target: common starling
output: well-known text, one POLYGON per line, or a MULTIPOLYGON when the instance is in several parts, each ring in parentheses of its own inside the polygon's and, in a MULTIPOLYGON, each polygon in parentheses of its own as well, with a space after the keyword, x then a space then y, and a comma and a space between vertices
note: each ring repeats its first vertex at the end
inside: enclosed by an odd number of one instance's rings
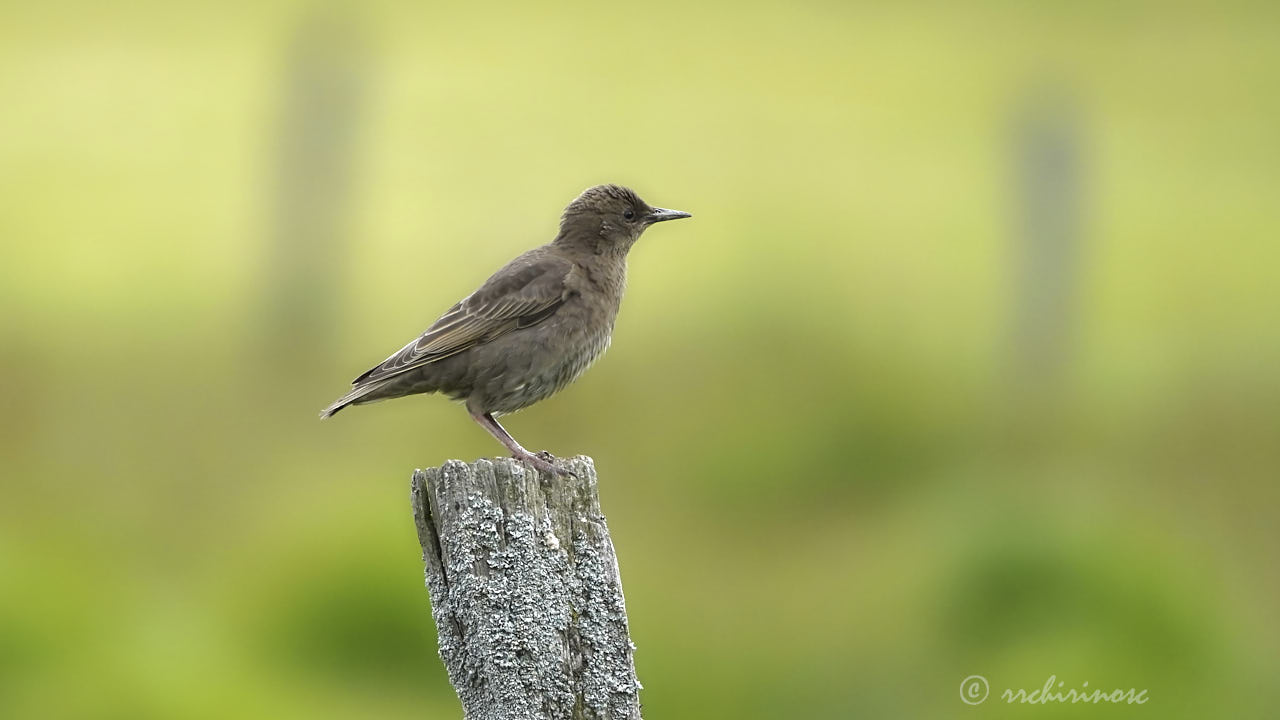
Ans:
POLYGON ((520 410, 554 394, 579 377, 608 347, 625 284, 627 253, 642 234, 653 223, 690 217, 690 213, 648 206, 633 190, 616 185, 601 185, 587 189, 567 206, 561 218, 559 232, 552 242, 522 254, 491 276, 481 287, 448 310, 417 339, 354 380, 352 389, 320 413, 327 418, 345 407, 414 394, 439 392, 464 403, 470 416, 519 459, 543 471, 561 474, 549 452, 529 453, 496 421, 498 416, 520 410))

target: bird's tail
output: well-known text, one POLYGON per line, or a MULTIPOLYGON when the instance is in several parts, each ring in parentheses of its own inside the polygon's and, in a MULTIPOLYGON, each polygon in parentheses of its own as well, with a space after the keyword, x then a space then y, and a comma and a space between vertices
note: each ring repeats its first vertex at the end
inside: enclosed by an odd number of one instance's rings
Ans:
POLYGON ((375 382, 354 387, 351 391, 341 397, 320 412, 320 418, 323 419, 330 417, 349 405, 359 402, 362 398, 376 390, 382 387, 382 383, 375 382))

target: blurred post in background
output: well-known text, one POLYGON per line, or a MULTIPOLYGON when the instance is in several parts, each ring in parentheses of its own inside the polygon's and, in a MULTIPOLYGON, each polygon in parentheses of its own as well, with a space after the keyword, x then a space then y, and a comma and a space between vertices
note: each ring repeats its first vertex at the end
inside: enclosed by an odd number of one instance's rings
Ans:
POLYGON ((1087 193, 1084 130, 1076 94, 1060 82, 1042 79, 1027 84, 1016 98, 1010 120, 1013 177, 1013 282, 1008 389, 1012 396, 1013 427, 1024 440, 1032 433, 1051 436, 1064 404, 1071 397, 1072 365, 1078 358, 1075 335, 1083 262, 1085 225, 1083 207, 1087 193))
POLYGON ((344 2, 310 5, 301 14, 285 51, 274 143, 269 239, 262 287, 265 341, 259 345, 274 357, 289 357, 302 348, 319 355, 332 351, 336 305, 343 300, 342 271, 354 251, 351 236, 355 170, 368 109, 371 66, 359 19, 344 2))

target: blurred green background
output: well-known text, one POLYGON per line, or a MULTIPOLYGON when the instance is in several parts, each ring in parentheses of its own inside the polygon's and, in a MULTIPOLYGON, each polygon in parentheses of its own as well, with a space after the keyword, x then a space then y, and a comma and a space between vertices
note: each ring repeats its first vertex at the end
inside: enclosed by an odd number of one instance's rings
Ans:
POLYGON ((608 356, 570 390, 506 423, 527 447, 593 455, 624 579, 646 715, 653 718, 1263 716, 1280 704, 1277 479, 1280 475, 1280 204, 1280 7, 1273 3, 389 3, 5 2, 0 10, 0 695, 0 718, 456 718, 461 713, 438 660, 407 495, 412 468, 499 454, 499 445, 442 398, 399 399, 318 423, 316 412, 516 253, 552 238, 560 209, 587 185, 617 181, 696 218, 652 230, 632 252, 630 287, 608 356), (1148 689, 1145 707, 1004 706, 1002 688, 1039 688, 1052 673, 1071 686, 1148 689), (989 678, 993 697, 977 710, 960 702, 959 681, 975 673, 989 678))

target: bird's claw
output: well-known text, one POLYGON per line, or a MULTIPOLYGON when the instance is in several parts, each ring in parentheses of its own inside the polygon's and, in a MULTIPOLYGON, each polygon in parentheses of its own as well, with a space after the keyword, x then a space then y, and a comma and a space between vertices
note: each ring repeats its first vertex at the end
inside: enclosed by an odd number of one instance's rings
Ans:
POLYGON ((566 468, 558 466, 553 462, 557 459, 548 452, 544 450, 537 453, 530 453, 524 456, 518 455, 512 456, 517 459, 525 462, 532 466, 537 470, 554 475, 577 477, 577 474, 566 468))

